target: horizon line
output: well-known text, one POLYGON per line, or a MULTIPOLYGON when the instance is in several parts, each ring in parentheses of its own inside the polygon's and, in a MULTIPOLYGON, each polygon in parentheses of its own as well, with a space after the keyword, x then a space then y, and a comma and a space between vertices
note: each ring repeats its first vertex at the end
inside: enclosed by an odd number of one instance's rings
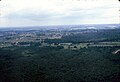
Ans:
POLYGON ((0 28, 16 28, 29 27, 38 27, 51 26, 67 26, 72 25, 70 26, 77 25, 107 25, 120 24, 120 23, 106 24, 108 23, 104 24, 65 24, 61 25, 63 24, 59 25, 61 24, 55 25, 37 25, 39 26, 35 25, 34 26, 30 25, 32 26, 26 25, 22 25, 24 26, 20 25, 22 26, 1 26, 0 28))

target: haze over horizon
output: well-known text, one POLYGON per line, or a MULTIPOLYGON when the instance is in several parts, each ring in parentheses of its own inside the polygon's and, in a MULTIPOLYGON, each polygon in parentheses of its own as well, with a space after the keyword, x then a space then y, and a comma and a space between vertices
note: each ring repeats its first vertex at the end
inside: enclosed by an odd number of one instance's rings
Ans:
POLYGON ((94 1, 89 0, 85 1, 71 0, 43 0, 22 0, 2 0, 0 3, 1 8, 0 9, 1 10, 0 15, 0 27, 13 27, 28 26, 32 26, 57 25, 72 25, 89 24, 119 24, 119 4, 118 0, 92 0, 94 1))

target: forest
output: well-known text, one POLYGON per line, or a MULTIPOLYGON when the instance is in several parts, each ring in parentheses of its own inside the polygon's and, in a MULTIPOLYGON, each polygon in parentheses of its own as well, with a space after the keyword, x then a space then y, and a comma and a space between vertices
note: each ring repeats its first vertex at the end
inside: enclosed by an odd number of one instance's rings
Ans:
POLYGON ((95 47, 83 48, 79 50, 66 50, 61 47, 47 47, 41 48, 35 45, 27 47, 17 47, 1 48, 0 51, 0 82, 119 82, 120 80, 120 55, 118 54, 114 55, 111 53, 115 50, 119 49, 120 47, 95 47))
POLYGON ((120 82, 120 54, 119 52, 115 54, 114 53, 115 51, 120 49, 120 29, 112 29, 90 30, 87 29, 82 31, 78 30, 64 31, 61 32, 55 31, 50 32, 46 31, 42 32, 37 30, 38 31, 19 31, 21 32, 15 31, 3 31, 0 35, 0 82, 120 82), (73 48, 69 49, 67 49, 63 48, 67 45, 73 48), (54 37, 55 38, 59 36, 63 36, 59 39, 53 39, 54 37), (74 49, 79 46, 83 48, 74 49), (40 43, 40 39, 44 41, 40 43), (51 46, 49 45, 54 45, 55 46, 51 46), (62 45, 62 43, 64 44, 66 45, 62 45))

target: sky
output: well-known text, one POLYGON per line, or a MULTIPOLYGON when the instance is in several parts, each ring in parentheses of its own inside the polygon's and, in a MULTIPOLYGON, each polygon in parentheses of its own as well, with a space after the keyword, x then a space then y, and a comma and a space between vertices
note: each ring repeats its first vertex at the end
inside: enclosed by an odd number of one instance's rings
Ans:
POLYGON ((0 3, 0 27, 6 27, 13 26, 17 27, 22 26, 35 26, 54 25, 66 25, 91 24, 118 24, 120 21, 119 22, 119 17, 120 11, 119 13, 120 6, 120 2, 117 0, 1 0, 0 3))

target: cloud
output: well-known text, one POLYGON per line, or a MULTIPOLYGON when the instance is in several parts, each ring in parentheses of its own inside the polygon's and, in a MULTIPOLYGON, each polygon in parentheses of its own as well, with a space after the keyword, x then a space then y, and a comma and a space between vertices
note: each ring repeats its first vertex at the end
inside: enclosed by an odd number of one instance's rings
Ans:
POLYGON ((84 2, 86 1, 64 0, 65 1, 59 0, 3 0, 5 1, 1 1, 1 11, 0 22, 0 26, 23 26, 30 25, 34 26, 38 25, 48 25, 65 24, 79 24, 96 23, 94 24, 101 23, 118 23, 119 21, 118 19, 119 15, 119 11, 118 13, 119 7, 119 2, 114 0, 107 0, 93 1, 93 2, 88 0, 88 1, 84 2))

